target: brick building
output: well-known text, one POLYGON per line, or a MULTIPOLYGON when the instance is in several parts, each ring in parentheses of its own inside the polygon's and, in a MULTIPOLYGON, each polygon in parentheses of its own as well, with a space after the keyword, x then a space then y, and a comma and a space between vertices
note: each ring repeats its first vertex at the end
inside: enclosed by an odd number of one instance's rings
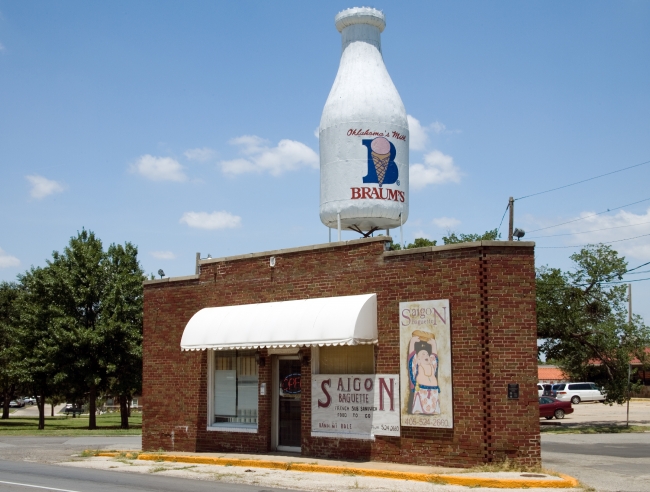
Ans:
MULTIPOLYGON (((143 394, 148 404, 143 419, 143 450, 263 453, 286 448, 305 456, 465 467, 507 458, 528 465, 540 464, 535 297, 534 242, 486 241, 388 252, 390 238, 378 237, 200 261, 197 275, 144 282, 144 355, 143 394), (399 316, 400 302, 442 298, 448 303, 450 316, 451 373, 454 390, 441 396, 453 400, 453 421, 447 429, 402 426, 396 435, 369 435, 364 438, 320 437, 312 425, 312 382, 320 374, 400 374, 399 316), (317 339, 331 335, 306 331, 311 343, 303 343, 302 332, 296 335, 296 346, 254 339, 264 336, 264 322, 240 329, 235 320, 242 315, 230 315, 225 309, 261 310, 271 326, 279 326, 274 316, 293 300, 306 300, 306 307, 330 300, 352 306, 363 302, 359 310, 376 310, 370 316, 358 315, 375 335, 351 334, 347 345, 328 346, 317 339), (181 338, 187 350, 181 351, 181 338)), ((323 308, 318 316, 335 316, 338 310, 323 308)))

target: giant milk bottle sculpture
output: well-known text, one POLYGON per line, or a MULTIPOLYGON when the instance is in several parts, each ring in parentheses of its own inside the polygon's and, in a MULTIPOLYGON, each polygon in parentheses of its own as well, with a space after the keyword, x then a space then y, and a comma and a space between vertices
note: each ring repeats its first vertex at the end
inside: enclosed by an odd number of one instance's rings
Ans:
POLYGON ((409 134, 407 116, 403 103, 387 71, 382 57, 380 36, 386 25, 384 14, 374 8, 361 7, 342 11, 335 18, 336 27, 342 35, 342 55, 337 75, 323 111, 319 129, 321 182, 320 219, 328 228, 351 229, 366 235, 375 230, 400 227, 408 218, 409 162, 409 134))

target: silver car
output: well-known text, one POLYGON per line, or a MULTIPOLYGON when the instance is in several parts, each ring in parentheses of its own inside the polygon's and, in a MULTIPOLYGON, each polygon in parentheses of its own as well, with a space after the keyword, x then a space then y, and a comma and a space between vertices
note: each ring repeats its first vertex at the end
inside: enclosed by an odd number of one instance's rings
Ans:
POLYGON ((604 401, 605 397, 603 394, 595 384, 590 382, 572 382, 568 383, 561 383, 553 385, 553 396, 560 401, 569 401, 573 404, 576 405, 583 401, 604 401))

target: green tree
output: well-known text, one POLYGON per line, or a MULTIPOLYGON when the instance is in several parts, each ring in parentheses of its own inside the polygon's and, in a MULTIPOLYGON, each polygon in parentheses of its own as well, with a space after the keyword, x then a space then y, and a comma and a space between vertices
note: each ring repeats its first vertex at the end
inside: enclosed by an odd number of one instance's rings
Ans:
POLYGON ((608 401, 620 403, 625 402, 628 394, 628 365, 632 357, 641 355, 650 342, 650 331, 639 316, 633 316, 632 323, 628 322, 626 286, 612 283, 621 281, 627 269, 627 261, 607 245, 591 245, 570 256, 575 265, 573 271, 564 272, 556 268, 542 267, 537 270, 537 302, 538 338, 543 340, 540 350, 549 359, 555 359, 566 374, 575 380, 595 380, 605 386, 608 401))
POLYGON ((44 429, 45 421, 45 400, 49 395, 52 387, 61 382, 66 377, 60 371, 63 353, 63 334, 59 320, 59 309, 52 301, 52 276, 48 268, 33 268, 19 276, 20 290, 16 303, 16 310, 18 314, 22 351, 22 356, 19 366, 19 376, 22 383, 33 394, 37 397, 37 404, 39 412, 39 418, 38 429, 44 429))
POLYGON ((89 429, 96 429, 96 400, 106 381, 107 353, 105 343, 106 330, 101 321, 102 298, 106 288, 107 274, 104 262, 105 254, 100 240, 93 233, 83 229, 77 236, 71 238, 69 244, 61 253, 53 251, 52 260, 48 262, 48 270, 51 280, 51 301, 58 311, 57 322, 61 328, 61 336, 62 348, 67 356, 62 368, 71 392, 79 398, 88 390, 89 410, 89 429))
MULTIPOLYGON (((113 245, 105 253, 101 240, 93 233, 84 229, 71 239, 67 247, 61 252, 55 251, 39 277, 42 281, 39 288, 48 311, 52 315, 50 337, 59 351, 54 359, 48 396, 65 395, 73 402, 88 401, 89 429, 96 429, 97 399, 105 392, 113 390, 126 397, 139 390, 141 377, 142 303, 142 289, 143 273, 137 259, 137 248, 131 244, 113 245)), ((128 420, 123 420, 123 425, 128 426, 128 420)))
MULTIPOLYGON (((411 249, 418 248, 422 247, 435 246, 437 242, 436 240, 431 240, 424 238, 416 238, 413 243, 408 244, 405 249, 411 249)), ((393 243, 391 246, 391 250, 402 250, 401 245, 397 243, 393 243)))
POLYGON ((129 429, 128 419, 130 408, 129 403, 133 395, 141 391, 142 379, 142 334, 143 288, 144 273, 137 259, 137 248, 129 242, 124 245, 110 245, 106 257, 107 285, 102 303, 103 321, 107 328, 106 343, 110 356, 107 372, 110 394, 119 396, 122 429, 129 429))
MULTIPOLYGON (((493 229, 482 234, 465 234, 461 233, 457 235, 455 232, 448 231, 447 236, 443 236, 443 241, 444 245, 478 241, 485 240, 499 240, 501 236, 497 229, 493 229)), ((406 245, 405 249, 410 249, 437 245, 437 241, 424 238, 416 238, 413 243, 406 245)), ((397 243, 393 243, 391 246, 391 250, 400 250, 402 249, 401 245, 397 243)))
POLYGON ((447 236, 443 236, 443 241, 445 245, 486 240, 500 240, 501 235, 496 228, 488 231, 482 234, 465 234, 461 233, 457 235, 455 232, 449 231, 447 236))
POLYGON ((14 398, 17 387, 20 381, 19 376, 20 373, 19 364, 21 353, 20 337, 16 320, 16 300, 18 296, 18 287, 15 283, 2 282, 0 285, 0 387, 3 399, 2 419, 9 419, 9 403, 14 398))

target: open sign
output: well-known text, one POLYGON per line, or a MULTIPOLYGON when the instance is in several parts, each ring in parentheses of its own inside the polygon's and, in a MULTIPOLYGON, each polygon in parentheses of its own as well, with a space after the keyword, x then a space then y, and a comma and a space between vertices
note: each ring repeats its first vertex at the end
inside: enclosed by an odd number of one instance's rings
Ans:
POLYGON ((301 373, 293 373, 286 376, 282 381, 280 386, 283 392, 289 394, 296 394, 301 393, 301 373))

